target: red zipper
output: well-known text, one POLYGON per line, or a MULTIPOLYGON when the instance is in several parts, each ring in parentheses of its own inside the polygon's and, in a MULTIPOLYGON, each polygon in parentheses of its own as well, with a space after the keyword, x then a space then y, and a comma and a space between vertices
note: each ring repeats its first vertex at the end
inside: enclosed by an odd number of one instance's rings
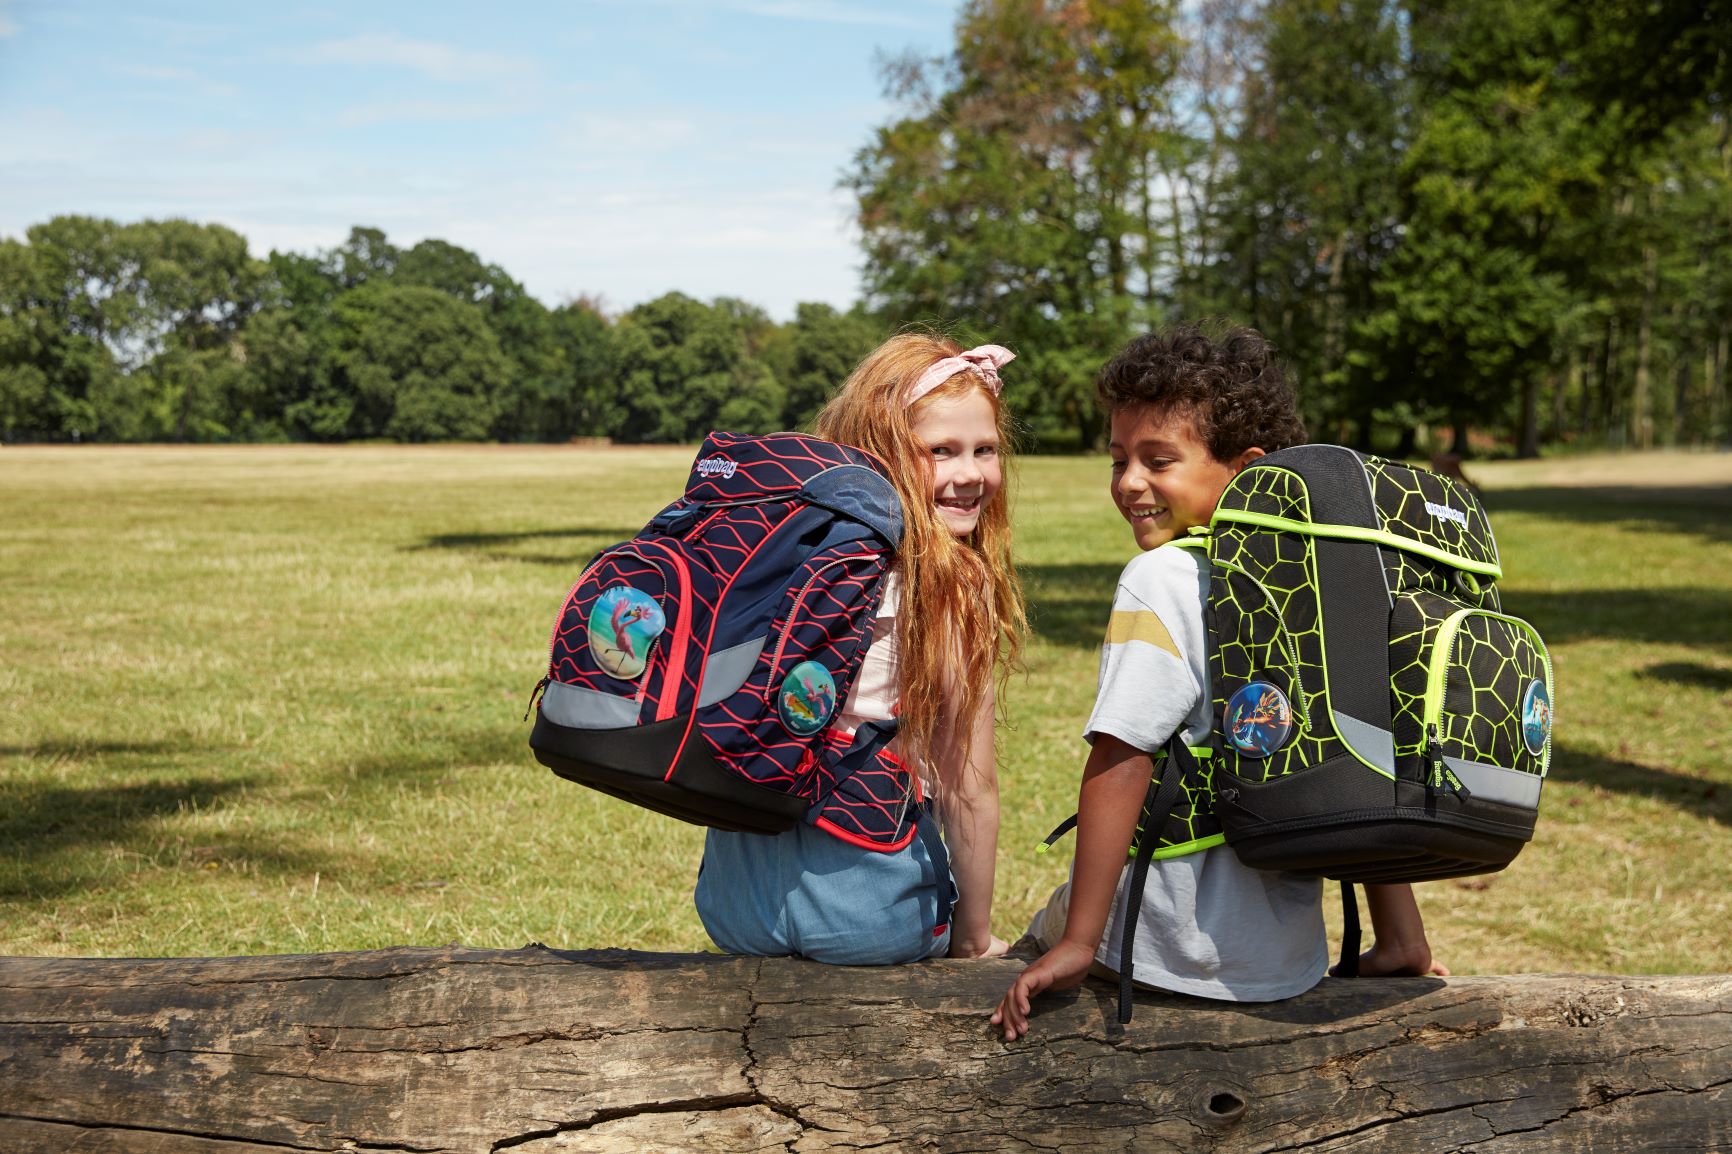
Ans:
MULTIPOLYGON (((819 565, 812 573, 802 587, 793 604, 786 619, 770 665, 771 680, 780 668, 787 640, 805 599, 821 574, 833 566, 846 564, 850 560, 858 559, 859 554, 851 554, 830 559, 819 565)), ((776 688, 772 683, 766 686, 766 701, 772 704, 776 688)))
POLYGON ((671 546, 655 541, 644 541, 641 545, 660 548, 670 557, 680 576, 680 607, 679 618, 672 641, 666 669, 677 670, 678 679, 671 692, 668 691, 667 678, 664 671, 663 694, 659 701, 655 720, 659 722, 674 716, 678 704, 679 690, 684 685, 686 653, 691 635, 691 588, 690 571, 683 556, 671 546))

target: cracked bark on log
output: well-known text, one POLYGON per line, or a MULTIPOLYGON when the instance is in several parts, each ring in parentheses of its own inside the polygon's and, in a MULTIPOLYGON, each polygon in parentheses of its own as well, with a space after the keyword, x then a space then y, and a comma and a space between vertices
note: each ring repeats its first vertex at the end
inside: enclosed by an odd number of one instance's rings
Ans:
POLYGON ((172 960, 0 959, 0 1151, 235 1154, 356 1150, 465 1152, 934 1150, 1373 1151, 1547 1152, 1732 1150, 1732 977, 1524 977, 1331 981, 1289 1002, 1245 1007, 1147 993, 1129 1029, 1116 1025, 1113 990, 1097 982, 1040 1003, 1030 1038, 1005 1046, 984 1018, 1022 962, 936 962, 882 971, 834 968, 793 960, 530 948, 518 950, 402 949, 338 955, 172 960))

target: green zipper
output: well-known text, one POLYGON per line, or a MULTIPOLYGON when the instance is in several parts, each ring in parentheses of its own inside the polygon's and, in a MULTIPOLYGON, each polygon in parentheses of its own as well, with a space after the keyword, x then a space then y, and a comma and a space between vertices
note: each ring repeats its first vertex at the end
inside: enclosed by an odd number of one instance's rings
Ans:
MULTIPOLYGON (((1296 707, 1302 730, 1309 733, 1310 728, 1303 684, 1300 679, 1297 659, 1287 644, 1283 630, 1278 628, 1273 641, 1284 657, 1292 691, 1289 696, 1290 704, 1296 707)), ((1266 602, 1273 607, 1276 603, 1265 585, 1242 567, 1216 558, 1213 563, 1228 571, 1238 573, 1255 586, 1266 602)))
MULTIPOLYGON (((1439 627, 1429 667, 1422 719, 1422 727, 1428 736, 1434 735, 1441 722, 1448 669, 1453 662, 1460 623, 1469 616, 1481 615, 1506 622, 1528 635, 1544 666, 1544 681, 1549 699, 1552 691, 1552 670, 1548 651, 1538 633, 1528 621, 1507 614, 1478 608, 1464 608, 1447 616, 1439 627)), ((1540 776, 1544 777, 1548 769, 1550 744, 1548 739, 1546 755, 1542 760, 1540 776)))

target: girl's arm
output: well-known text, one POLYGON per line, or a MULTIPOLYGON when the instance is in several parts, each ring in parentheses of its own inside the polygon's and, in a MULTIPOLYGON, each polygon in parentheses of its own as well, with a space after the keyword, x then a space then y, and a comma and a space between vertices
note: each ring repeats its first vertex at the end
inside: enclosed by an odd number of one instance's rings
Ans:
POLYGON ((989 1020, 1002 1027, 1006 1041, 1026 1033, 1031 998, 1048 989, 1066 989, 1081 982, 1092 964, 1105 927, 1153 771, 1152 756, 1114 737, 1097 733, 1086 764, 1079 794, 1076 852, 1073 866, 1068 917, 1060 942, 1018 976, 989 1020))
MULTIPOLYGON (((990 921, 994 888, 997 842, 1000 816, 994 728, 995 712, 993 691, 990 686, 971 728, 968 759, 956 776, 953 795, 942 799, 943 832, 959 897, 951 918, 952 932, 950 957, 996 956, 1006 952, 1009 944, 991 934, 990 921)), ((951 739, 945 755, 954 757, 963 743, 951 739)))

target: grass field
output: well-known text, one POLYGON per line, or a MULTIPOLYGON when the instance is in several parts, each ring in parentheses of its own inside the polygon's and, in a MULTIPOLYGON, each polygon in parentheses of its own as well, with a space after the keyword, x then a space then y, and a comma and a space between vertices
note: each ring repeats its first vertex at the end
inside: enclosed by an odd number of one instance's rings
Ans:
MULTIPOLYGON (((548 627, 570 581, 595 549, 629 535, 679 488, 690 449, 257 448, 0 448, 0 953, 132 956, 291 952, 445 943, 698 949, 706 942, 689 901, 702 832, 559 781, 529 758, 523 708, 545 662, 548 627)), ((1485 489, 1506 563, 1506 607, 1533 620, 1551 644, 1557 675, 1557 751, 1536 841, 1505 874, 1419 888, 1437 953, 1457 971, 1732 971, 1732 456, 1660 455, 1469 466, 1485 489)), ((1013 938, 1067 867, 1064 855, 1034 856, 1032 844, 1072 808, 1106 599, 1131 542, 1104 498, 1104 459, 1026 460, 1017 499, 1019 548, 1039 630, 1024 678, 1013 683, 1000 747, 1005 809, 995 926, 1013 938)))

